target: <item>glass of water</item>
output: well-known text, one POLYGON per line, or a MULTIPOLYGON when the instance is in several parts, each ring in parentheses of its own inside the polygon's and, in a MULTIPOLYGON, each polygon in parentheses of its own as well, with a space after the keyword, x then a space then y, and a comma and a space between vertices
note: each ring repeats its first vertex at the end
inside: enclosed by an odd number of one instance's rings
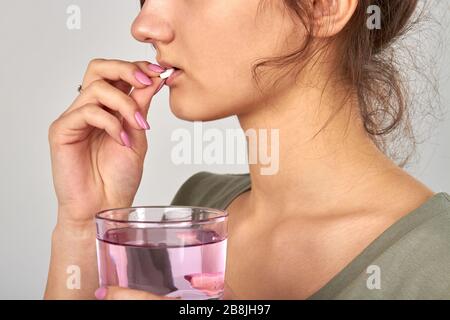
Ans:
POLYGON ((173 297, 180 297, 186 300, 214 300, 223 298, 227 243, 227 225, 228 213, 224 210, 201 207, 177 206, 146 206, 105 210, 96 214, 97 240, 97 255, 100 286, 117 286, 146 291, 159 295, 173 297))

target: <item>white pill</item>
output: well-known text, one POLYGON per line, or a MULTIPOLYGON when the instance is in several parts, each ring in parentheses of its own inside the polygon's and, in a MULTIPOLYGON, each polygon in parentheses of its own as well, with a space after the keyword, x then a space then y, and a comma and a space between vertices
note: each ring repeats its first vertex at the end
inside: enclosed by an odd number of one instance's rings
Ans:
POLYGON ((168 78, 172 75, 175 70, 176 69, 170 68, 172 69, 169 69, 160 74, 160 78, 162 79, 166 79, 168 78))

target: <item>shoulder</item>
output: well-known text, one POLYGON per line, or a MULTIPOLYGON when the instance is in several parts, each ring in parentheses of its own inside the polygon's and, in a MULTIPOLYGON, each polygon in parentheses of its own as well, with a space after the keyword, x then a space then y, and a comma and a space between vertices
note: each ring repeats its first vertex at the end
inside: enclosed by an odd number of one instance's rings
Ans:
POLYGON ((391 241, 386 241, 384 250, 369 264, 379 267, 381 274, 381 289, 379 293, 383 298, 396 299, 450 299, 450 196, 446 193, 439 193, 430 201, 400 223, 404 228, 394 228, 391 233, 386 234, 392 236, 391 241))
POLYGON ((396 297, 401 297, 409 299, 450 299, 450 196, 445 193, 440 193, 428 207, 428 212, 422 212, 422 214, 428 217, 404 235, 388 249, 380 260, 383 269, 386 269, 385 275, 392 279, 393 284, 397 284, 396 288, 390 286, 396 297))
POLYGON ((429 204, 428 213, 423 212, 424 215, 429 213, 429 217, 409 232, 399 241, 398 245, 402 246, 406 246, 410 248, 410 260, 416 262, 426 269, 428 266, 433 267, 440 265, 443 267, 445 266, 448 273, 445 276, 450 285, 450 196, 446 193, 441 193, 435 197, 434 202, 429 204))
POLYGON ((419 212, 422 217, 421 223, 419 223, 407 233, 402 238, 398 243, 400 246, 404 242, 413 243, 415 252, 427 255, 435 253, 443 253, 442 258, 447 259, 450 263, 450 194, 442 192, 438 194, 419 212), (415 251, 419 248, 419 252, 415 251))
POLYGON ((311 299, 414 299, 450 299, 450 198, 449 194, 441 192, 388 229, 343 270, 325 287, 317 292, 311 299))
POLYGON ((240 193, 250 188, 250 179, 249 174, 220 174, 207 171, 201 171, 189 177, 180 187, 176 193, 170 205, 195 206, 199 206, 222 209, 227 205, 229 201, 240 193))

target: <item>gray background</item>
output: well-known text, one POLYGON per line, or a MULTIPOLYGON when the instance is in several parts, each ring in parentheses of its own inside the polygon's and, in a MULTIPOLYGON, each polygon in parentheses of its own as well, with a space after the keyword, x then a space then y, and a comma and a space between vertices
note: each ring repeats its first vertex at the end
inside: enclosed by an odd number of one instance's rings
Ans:
MULTIPOLYGON (((3 147, 0 162, 0 212, 1 216, 0 249, 0 299, 41 299, 45 287, 50 250, 50 238, 56 215, 56 201, 52 184, 47 132, 49 124, 70 105, 77 93, 76 88, 81 80, 88 62, 95 57, 154 61, 154 52, 149 46, 137 42, 131 37, 130 26, 138 10, 138 1, 132 0, 43 0, 37 1, 24 0, 20 1, 3 1, 0 13, 0 120, 0 136, 3 147), (66 26, 66 8, 73 3, 80 6, 82 19, 81 30, 69 30, 66 26)), ((134 205, 167 204, 183 181, 192 174, 201 170, 208 170, 222 173, 247 172, 246 165, 188 165, 176 166, 170 161, 171 133, 178 128, 186 128, 193 133, 193 124, 176 118, 171 114, 168 104, 168 88, 164 89, 154 100, 148 117, 152 128, 148 134, 150 145, 143 179, 134 205)), ((448 164, 450 160, 450 118, 446 115, 443 121, 431 123, 434 130, 424 129, 428 139, 420 146, 417 158, 407 170, 437 191, 450 191, 450 172, 448 164)), ((449 17, 447 0, 433 0, 432 4, 435 21, 442 24, 430 23, 427 32, 414 43, 427 60, 436 62, 441 107, 445 113, 450 102, 449 17), (436 37, 430 36, 429 31, 441 37, 442 45, 438 47, 436 37)), ((239 128, 235 116, 218 121, 205 123, 204 128, 239 128)), ((422 119, 417 117, 417 123, 421 125, 422 119)))

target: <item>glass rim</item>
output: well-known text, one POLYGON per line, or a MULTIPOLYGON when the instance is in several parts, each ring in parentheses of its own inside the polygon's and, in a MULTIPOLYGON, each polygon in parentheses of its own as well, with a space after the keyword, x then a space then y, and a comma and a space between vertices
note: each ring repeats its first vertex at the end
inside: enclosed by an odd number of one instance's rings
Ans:
POLYGON ((220 209, 199 206, 163 205, 153 205, 151 206, 137 206, 127 207, 113 208, 107 209, 100 211, 95 214, 95 220, 101 220, 113 222, 118 223, 122 223, 157 224, 161 224, 174 223, 172 224, 191 222, 196 223, 214 221, 214 220, 228 217, 228 211, 220 209), (154 208, 159 208, 163 209, 166 208, 170 208, 177 209, 175 208, 188 209, 199 209, 218 213, 218 215, 210 218, 196 220, 188 219, 181 219, 173 221, 149 221, 127 220, 110 218, 101 216, 103 214, 107 212, 114 211, 132 209, 151 209, 154 208))

